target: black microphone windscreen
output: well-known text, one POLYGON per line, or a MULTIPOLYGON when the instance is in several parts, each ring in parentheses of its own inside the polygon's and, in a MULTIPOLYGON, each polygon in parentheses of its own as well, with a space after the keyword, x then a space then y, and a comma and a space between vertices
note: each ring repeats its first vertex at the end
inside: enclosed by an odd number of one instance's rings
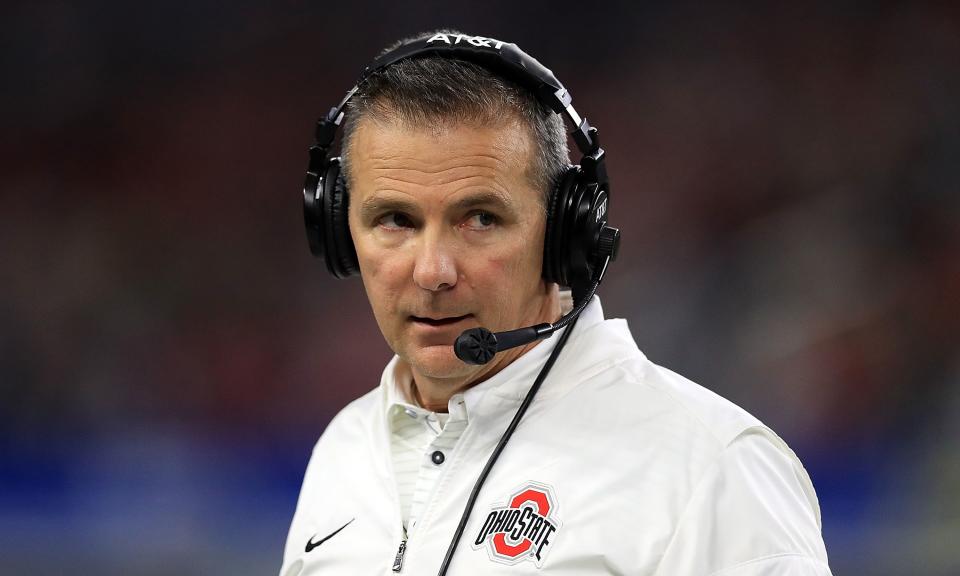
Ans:
POLYGON ((478 327, 464 331, 455 341, 454 348, 456 356, 465 363, 476 365, 480 365, 485 364, 491 360, 497 351, 497 339, 495 335, 488 330, 482 327, 478 327))

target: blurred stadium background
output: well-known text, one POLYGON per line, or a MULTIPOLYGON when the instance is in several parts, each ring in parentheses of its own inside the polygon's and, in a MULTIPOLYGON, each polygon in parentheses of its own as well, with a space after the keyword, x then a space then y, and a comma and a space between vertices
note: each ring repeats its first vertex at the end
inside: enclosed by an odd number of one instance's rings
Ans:
POLYGON ((334 281, 308 253, 302 224, 300 190, 313 120, 337 101, 379 49, 402 35, 443 26, 515 41, 554 70, 603 137, 613 182, 613 223, 625 230, 622 254, 601 290, 607 315, 628 318, 641 348, 651 357, 746 407, 780 433, 807 464, 821 500, 824 535, 835 574, 960 575, 960 45, 960 12, 956 3, 799 3, 737 7, 668 2, 550 2, 421 3, 194 2, 141 3, 94 1, 7 2, 0 8, 0 122, 0 574, 275 574, 309 450, 333 413, 375 384, 388 355, 358 280, 334 281))

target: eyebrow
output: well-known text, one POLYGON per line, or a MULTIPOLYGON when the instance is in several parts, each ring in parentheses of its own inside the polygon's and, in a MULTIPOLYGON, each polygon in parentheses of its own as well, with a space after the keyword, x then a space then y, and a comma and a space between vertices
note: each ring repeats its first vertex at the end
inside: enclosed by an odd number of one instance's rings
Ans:
MULTIPOLYGON (((360 210, 361 220, 366 221, 381 213, 393 211, 412 213, 417 211, 417 204, 407 199, 389 196, 375 195, 366 199, 361 203, 360 210)), ((468 195, 456 201, 449 208, 455 211, 462 211, 481 206, 494 206, 503 210, 512 211, 515 204, 509 196, 492 190, 485 190, 468 195)))
POLYGON ((459 211, 480 206, 495 206, 501 209, 508 210, 512 210, 514 206, 513 200, 505 194, 491 190, 484 190, 467 196, 456 201, 451 207, 459 211))
POLYGON ((415 203, 404 199, 393 197, 387 197, 375 195, 366 199, 361 203, 360 210, 361 220, 365 222, 382 213, 396 211, 409 213, 415 209, 415 203))

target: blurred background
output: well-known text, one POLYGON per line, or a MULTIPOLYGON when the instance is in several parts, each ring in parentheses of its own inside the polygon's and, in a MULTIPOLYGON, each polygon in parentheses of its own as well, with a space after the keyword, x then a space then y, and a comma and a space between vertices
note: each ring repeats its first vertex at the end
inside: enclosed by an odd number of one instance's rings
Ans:
POLYGON ((359 280, 336 281, 309 254, 302 223, 301 189, 314 120, 339 100, 378 50, 402 36, 444 25, 516 42, 555 71, 604 138, 612 184, 612 223, 623 229, 624 245, 601 290, 606 315, 627 318, 645 354, 747 408, 782 435, 802 458, 820 495, 825 539, 834 574, 960 574, 960 47, 958 4, 833 2, 711 7, 685 2, 566 2, 398 3, 261 1, 134 3, 111 0, 73 1, 5 2, 0 10, 0 451, 0 573, 169 574, 275 574, 310 449, 334 413, 376 384, 390 354, 375 324, 359 280))

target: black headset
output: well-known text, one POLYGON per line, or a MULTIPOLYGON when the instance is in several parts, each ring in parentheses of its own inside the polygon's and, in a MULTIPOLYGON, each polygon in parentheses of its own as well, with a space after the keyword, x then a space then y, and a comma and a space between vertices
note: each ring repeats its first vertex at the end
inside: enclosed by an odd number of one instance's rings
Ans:
POLYGON ((606 226, 609 200, 609 185, 605 165, 605 154, 599 143, 597 130, 577 114, 571 103, 573 98, 551 71, 513 44, 489 38, 453 33, 437 33, 405 42, 381 55, 365 68, 357 83, 336 107, 317 122, 314 145, 309 148, 309 162, 304 189, 304 217, 310 249, 314 256, 323 258, 330 273, 341 279, 359 273, 359 266, 348 223, 349 191, 341 170, 341 158, 331 156, 331 149, 338 129, 343 121, 347 104, 364 81, 381 70, 403 59, 430 56, 455 58, 475 63, 531 92, 541 104, 566 117, 573 127, 570 133, 583 156, 578 164, 569 166, 549 195, 542 270, 543 279, 572 288, 574 301, 579 303, 593 291, 602 277, 608 261, 616 258, 620 238, 618 229, 606 226))

